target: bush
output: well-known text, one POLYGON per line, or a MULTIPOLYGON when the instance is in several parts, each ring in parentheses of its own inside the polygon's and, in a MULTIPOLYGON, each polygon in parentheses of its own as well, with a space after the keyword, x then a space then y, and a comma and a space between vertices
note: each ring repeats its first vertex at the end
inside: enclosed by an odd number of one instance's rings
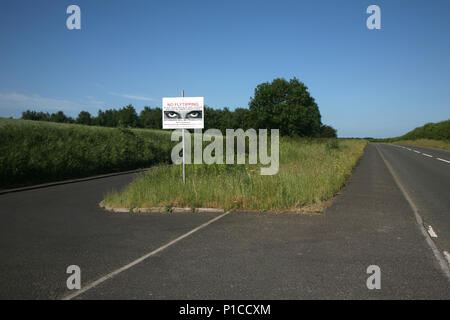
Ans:
POLYGON ((339 149, 339 143, 337 139, 331 139, 327 141, 327 148, 328 150, 339 149))
POLYGON ((336 138, 337 136, 337 130, 332 127, 328 125, 322 125, 320 131, 320 137, 325 138, 336 138))

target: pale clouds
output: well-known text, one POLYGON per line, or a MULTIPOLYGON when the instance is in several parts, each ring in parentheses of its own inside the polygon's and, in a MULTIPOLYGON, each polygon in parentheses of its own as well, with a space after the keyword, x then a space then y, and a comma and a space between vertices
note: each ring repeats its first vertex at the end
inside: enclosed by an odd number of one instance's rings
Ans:
POLYGON ((43 97, 37 94, 29 95, 15 92, 5 93, 0 92, 0 114, 6 116, 16 116, 20 114, 20 112, 30 109, 31 110, 52 112, 61 110, 70 114, 76 114, 82 110, 93 110, 102 107, 105 103, 102 101, 95 101, 92 97, 83 102, 79 101, 73 101, 59 98, 43 97))
POLYGON ((148 101, 156 101, 156 99, 149 97, 139 95, 125 94, 120 94, 113 92, 108 93, 115 96, 123 97, 121 98, 123 98, 135 100, 148 101))

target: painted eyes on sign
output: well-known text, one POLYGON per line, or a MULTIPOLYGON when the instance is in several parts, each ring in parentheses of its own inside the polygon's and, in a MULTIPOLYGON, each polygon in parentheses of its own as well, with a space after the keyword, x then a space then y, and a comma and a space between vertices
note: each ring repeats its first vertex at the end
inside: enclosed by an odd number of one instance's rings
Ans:
POLYGON ((167 118, 174 119, 180 119, 181 117, 179 113, 172 111, 165 111, 164 113, 167 118))
POLYGON ((202 111, 200 110, 198 111, 189 111, 191 112, 187 113, 186 118, 189 119, 198 119, 202 118, 202 111))
MULTIPOLYGON (((185 116, 185 119, 201 119, 202 117, 202 111, 200 110, 194 111, 196 110, 188 112, 185 116)), ((166 118, 171 119, 182 119, 182 117, 180 113, 173 111, 164 111, 164 114, 166 118)))

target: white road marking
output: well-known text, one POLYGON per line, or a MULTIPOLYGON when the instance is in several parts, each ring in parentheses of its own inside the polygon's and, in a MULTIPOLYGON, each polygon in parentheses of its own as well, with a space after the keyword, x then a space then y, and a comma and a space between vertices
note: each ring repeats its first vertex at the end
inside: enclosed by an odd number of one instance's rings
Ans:
POLYGON ((444 257, 446 258, 449 265, 450 267, 450 255, 447 251, 443 251, 444 257))
POLYGON ((407 150, 412 151, 410 148, 407 148, 407 150))
POLYGON ((432 238, 436 238, 438 237, 434 230, 433 229, 431 225, 429 225, 428 228, 428 230, 427 230, 429 234, 432 238))
POLYGON ((435 257, 439 263, 441 269, 450 282, 450 266, 446 259, 436 245, 427 232, 423 224, 423 220, 419 213, 418 207, 416 205, 413 201, 409 194, 406 190, 397 174, 392 167, 378 147, 378 145, 375 145, 376 148, 381 157, 394 179, 394 180, 408 202, 410 206, 414 213, 416 220, 421 232, 424 237, 426 242, 432 251, 435 257))
POLYGON ((428 157, 434 157, 430 155, 425 153, 422 153, 422 155, 424 155, 428 157))
POLYGON ((444 162, 450 163, 450 161, 448 160, 443 159, 439 158, 436 159, 444 162))
POLYGON ((62 298, 62 300, 70 300, 78 296, 102 283, 107 280, 112 278, 122 272, 142 262, 148 258, 164 250, 187 237, 200 230, 204 228, 210 224, 228 215, 232 211, 227 211, 221 215, 214 218, 186 233, 173 240, 153 251, 148 253, 124 266, 111 272, 104 276, 84 286, 79 290, 62 298))
POLYGON ((416 153, 420 153, 419 154, 422 152, 416 150, 412 150, 416 153))

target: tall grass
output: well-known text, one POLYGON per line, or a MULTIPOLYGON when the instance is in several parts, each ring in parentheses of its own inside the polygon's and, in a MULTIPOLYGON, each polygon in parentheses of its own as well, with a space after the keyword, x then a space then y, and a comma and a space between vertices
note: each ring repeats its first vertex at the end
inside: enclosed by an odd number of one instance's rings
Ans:
POLYGON ((170 140, 169 132, 153 130, 108 128, 87 126, 71 124, 63 124, 35 121, 8 119, 0 119, 0 188, 93 175, 147 167, 156 164, 170 161, 170 154, 173 144, 170 140))
POLYGON ((152 207, 156 206, 173 207, 218 207, 226 209, 273 210, 273 211, 296 210, 308 205, 319 204, 333 196, 343 185, 361 155, 367 143, 365 140, 344 140, 281 138, 280 143, 280 168, 277 175, 269 176, 260 176, 258 166, 238 165, 186 165, 186 186, 181 181, 181 166, 162 166, 142 175, 122 191, 108 193, 105 198, 105 203, 110 206, 117 207, 152 207))

